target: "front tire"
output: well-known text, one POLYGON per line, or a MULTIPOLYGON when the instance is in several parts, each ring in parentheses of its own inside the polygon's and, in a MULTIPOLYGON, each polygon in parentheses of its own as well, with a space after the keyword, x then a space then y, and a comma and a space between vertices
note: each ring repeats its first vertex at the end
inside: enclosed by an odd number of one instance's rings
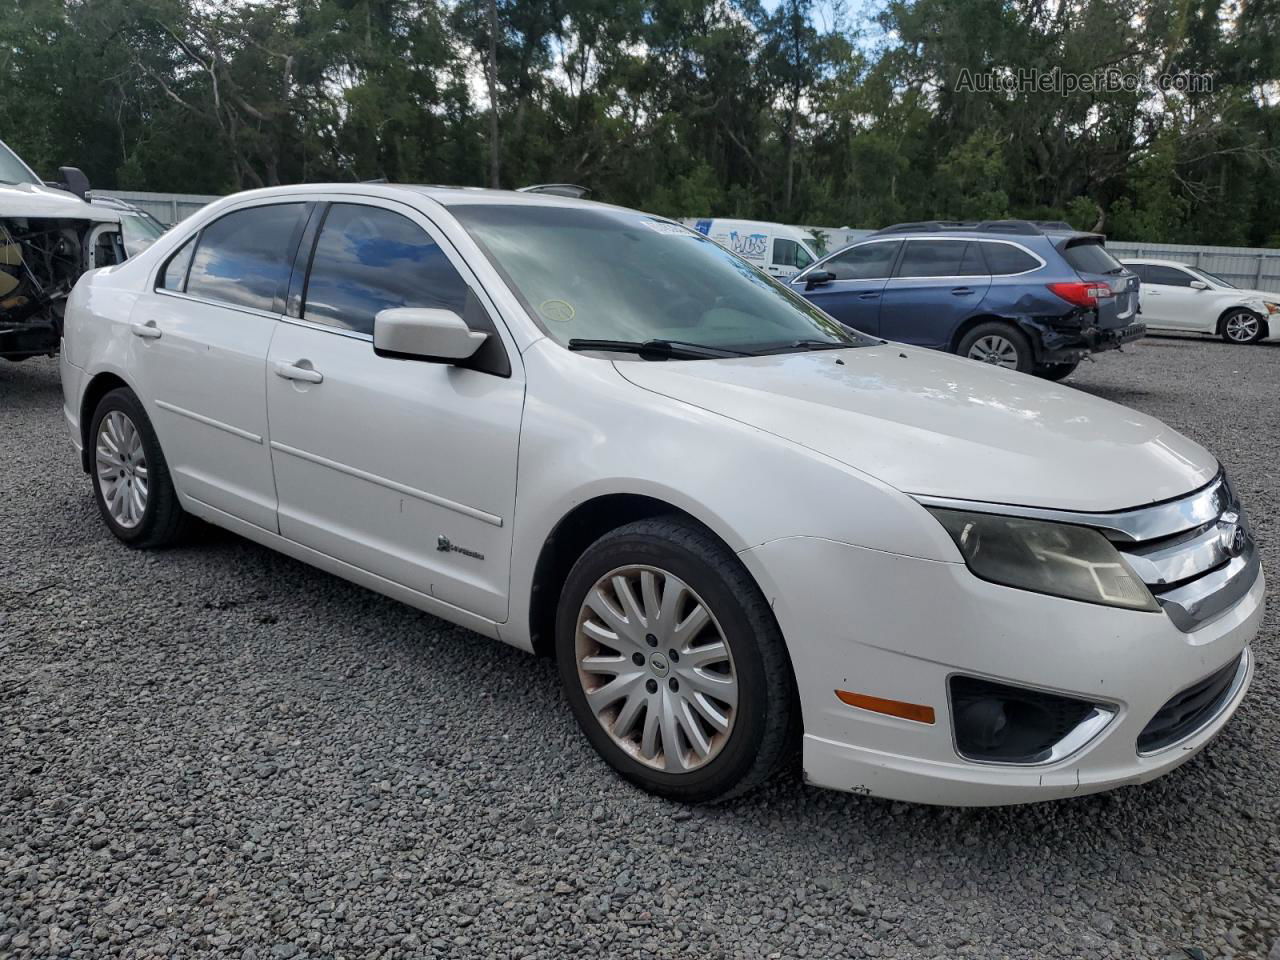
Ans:
POLYGON ((677 517, 661 517, 628 524, 599 538, 577 561, 566 580, 557 612, 556 651, 561 678, 573 712, 589 741, 610 765, 632 783, 661 796, 693 803, 721 801, 748 791, 772 775, 799 739, 799 713, 791 670, 781 633, 766 599, 739 560, 707 530, 677 517))
POLYGON ((141 403, 133 392, 124 387, 108 392, 100 401, 92 418, 89 439, 91 445, 92 477, 95 499, 105 523, 117 538, 132 548, 151 548, 167 546, 181 539, 190 519, 179 503, 158 439, 141 403))
POLYGON ((1220 326, 1220 333, 1225 342, 1237 344, 1251 344, 1261 339, 1264 334, 1264 321, 1250 310, 1239 308, 1231 311, 1223 317, 1220 326))
POLYGON ((992 321, 979 324, 965 334, 960 341, 956 351, 958 355, 1004 368, 1025 373, 1033 372, 1034 357, 1030 341, 1021 331, 1011 324, 999 321, 992 321))

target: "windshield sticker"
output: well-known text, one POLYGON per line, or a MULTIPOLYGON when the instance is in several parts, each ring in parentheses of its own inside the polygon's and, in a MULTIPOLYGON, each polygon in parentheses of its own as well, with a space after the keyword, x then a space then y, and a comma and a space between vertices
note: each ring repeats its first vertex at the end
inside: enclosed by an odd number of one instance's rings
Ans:
POLYGON ((568 322, 574 319, 576 312, 573 306, 565 300, 553 299, 542 302, 538 309, 540 314, 547 320, 562 323, 568 322))
POLYGON ((650 219, 644 221, 653 231, 665 234, 685 237, 696 236, 695 232, 684 226, 678 224, 650 219))

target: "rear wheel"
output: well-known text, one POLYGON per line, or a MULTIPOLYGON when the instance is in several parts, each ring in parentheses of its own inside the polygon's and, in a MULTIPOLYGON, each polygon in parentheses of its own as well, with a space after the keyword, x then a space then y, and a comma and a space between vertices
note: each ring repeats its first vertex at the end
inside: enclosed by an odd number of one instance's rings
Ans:
POLYGON ((690 802, 719 801, 746 791, 770 777, 793 746, 800 727, 789 663, 779 628, 763 595, 740 562, 706 530, 679 518, 657 518, 629 524, 602 537, 583 554, 568 576, 558 608, 556 638, 558 664, 569 702, 584 733, 603 758, 628 780, 659 795, 690 802))
POLYGON ((981 323, 966 333, 960 341, 956 352, 961 356, 1024 373, 1032 372, 1034 364, 1030 341, 1023 333, 1011 324, 998 321, 981 323))
POLYGON ((1080 361, 1064 363, 1042 364, 1036 365, 1033 372, 1036 376, 1053 381, 1060 381, 1064 379, 1076 370, 1080 361))
POLYGON ((1263 321, 1256 314, 1249 310, 1241 308, 1233 310, 1224 316, 1220 325, 1220 332, 1223 339, 1230 343, 1247 344, 1255 342, 1263 336, 1263 321))
POLYGON ((127 545, 142 548, 167 546, 180 539, 188 523, 188 516, 179 504, 160 445, 141 402, 126 387, 107 392, 94 411, 89 438, 92 448, 92 477, 95 496, 102 517, 115 536, 127 545))

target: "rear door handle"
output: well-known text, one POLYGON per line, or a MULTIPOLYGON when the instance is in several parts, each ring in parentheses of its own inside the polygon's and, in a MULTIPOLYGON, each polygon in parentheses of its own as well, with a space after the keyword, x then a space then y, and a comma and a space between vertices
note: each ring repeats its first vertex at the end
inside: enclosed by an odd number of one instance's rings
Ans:
POLYGON ((303 367, 291 362, 276 362, 274 366, 274 373, 283 379, 318 384, 323 382, 323 376, 320 372, 308 367, 303 367))
POLYGON ((145 324, 141 323, 136 323, 131 325, 131 331, 133 335, 143 339, 159 339, 163 333, 159 330, 154 321, 145 324))
POLYGON ((961 296, 973 293, 973 288, 966 286, 960 286, 952 289, 951 293, 957 296, 961 296))
POLYGON ((862 300, 868 300, 875 299, 879 297, 879 292, 865 292, 858 295, 858 298, 862 300))

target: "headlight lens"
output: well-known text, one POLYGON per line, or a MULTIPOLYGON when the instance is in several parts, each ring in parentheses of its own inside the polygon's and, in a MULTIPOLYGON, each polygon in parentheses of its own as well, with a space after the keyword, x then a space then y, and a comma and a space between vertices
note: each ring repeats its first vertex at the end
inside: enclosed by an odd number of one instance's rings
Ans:
POLYGON ((1266 309, 1266 311, 1270 316, 1280 311, 1280 304, 1268 301, 1264 301, 1263 305, 1266 309))
POLYGON ((1095 530, 1073 525, 939 508, 929 508, 958 546, 970 570, 979 578, 1003 585, 1088 602, 1137 610, 1156 611, 1160 609, 1143 582, 1136 576, 1113 545, 1095 530))

